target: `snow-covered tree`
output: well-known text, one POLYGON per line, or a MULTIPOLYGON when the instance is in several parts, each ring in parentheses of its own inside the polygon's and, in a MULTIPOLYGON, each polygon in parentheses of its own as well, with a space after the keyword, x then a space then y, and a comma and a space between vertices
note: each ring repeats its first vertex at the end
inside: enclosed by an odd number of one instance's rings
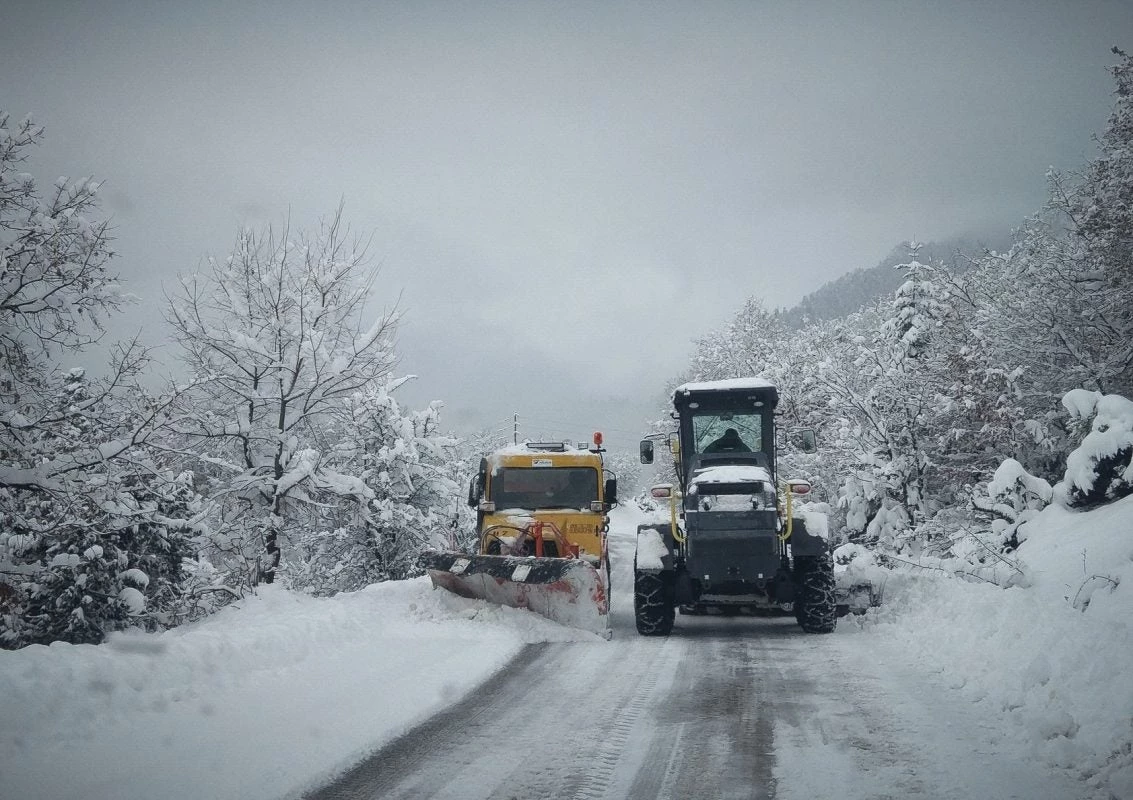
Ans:
POLYGON ((722 328, 696 340, 696 345, 690 366, 689 380, 713 380, 742 376, 765 375, 773 371, 779 357, 778 346, 788 337, 788 327, 780 316, 767 310, 760 298, 753 296, 746 299, 743 306, 722 328))
POLYGON ((916 258, 921 245, 915 242, 910 244, 911 260, 896 267, 904 272, 905 280, 895 291, 892 307, 892 316, 883 324, 883 329, 898 341, 904 358, 913 359, 926 355, 938 330, 950 315, 947 292, 941 279, 941 270, 920 262, 916 258))
POLYGON ((641 486, 643 469, 638 451, 634 442, 634 450, 611 450, 603 455, 604 466, 617 477, 619 498, 627 500, 644 487, 641 486))
POLYGON ((852 533, 865 540, 895 542, 933 511, 929 491, 932 435, 931 422, 936 394, 932 383, 924 380, 921 359, 908 358, 905 342, 888 322, 895 317, 892 303, 852 315, 842 324, 833 326, 823 344, 823 356, 806 388, 824 398, 827 406, 842 422, 833 430, 834 453, 840 454, 845 482, 841 501, 848 511, 847 522, 852 533))
POLYGON ((108 632, 124 626, 161 624, 163 614, 177 602, 182 557, 187 553, 185 534, 195 497, 191 488, 156 467, 144 446, 165 423, 167 403, 152 399, 135 381, 148 359, 136 342, 113 346, 107 378, 89 380, 83 367, 58 368, 57 363, 81 358, 83 349, 99 339, 105 319, 118 311, 124 301, 111 268, 108 223, 97 218, 96 181, 61 178, 42 196, 33 177, 20 169, 44 133, 28 119, 10 127, 10 116, 0 111, 0 646, 59 640, 96 643, 108 632))
POLYGON ((406 378, 392 379, 364 388, 349 399, 349 414, 337 438, 339 442, 329 460, 341 471, 358 475, 363 489, 351 503, 339 503, 336 511, 324 517, 325 528, 299 535, 293 566, 289 570, 293 584, 320 594, 356 589, 377 581, 409 577, 421 573, 415 559, 427 547, 455 548, 462 532, 472 526, 462 508, 464 475, 475 469, 459 459, 457 439, 438 434, 439 403, 419 412, 403 413, 393 394, 406 378))
MULTIPOLYGON (((1113 325, 1126 328, 1133 314, 1128 302, 1133 286, 1133 57, 1114 47, 1120 62, 1112 68, 1117 99, 1105 130, 1098 140, 1100 153, 1090 164, 1082 183, 1069 199, 1068 214, 1074 222, 1076 233, 1084 239, 1091 259, 1103 274, 1109 302, 1106 311, 1113 325)), ((1123 362, 1119 355, 1118 362, 1128 369, 1133 365, 1132 345, 1127 339, 1123 362)), ((1126 381, 1133 381, 1133 376, 1125 374, 1126 381)), ((1127 385, 1113 387, 1123 391, 1127 385)))
POLYGON ((991 254, 978 260, 966 287, 979 314, 984 347, 1002 363, 1014 362, 1020 369, 1018 388, 1031 420, 1057 412, 1060 397, 1069 388, 1077 387, 1109 394, 1127 394, 1133 391, 1133 137, 1133 58, 1116 50, 1122 61, 1112 70, 1116 81, 1116 102, 1107 126, 1098 140, 1100 152, 1081 176, 1049 175, 1050 197, 1042 212, 1027 220, 1016 234, 1014 247, 1005 255, 991 254))
POLYGON ((366 494, 362 480, 336 472, 329 461, 335 442, 326 440, 327 431, 344 420, 352 396, 386 377, 395 360, 392 348, 396 314, 379 315, 371 326, 361 323, 374 274, 365 275, 365 251, 343 228, 340 211, 311 236, 285 228, 282 232, 242 230, 229 257, 208 260, 208 271, 184 278, 168 305, 168 318, 182 351, 181 358, 197 385, 183 399, 178 429, 199 455, 218 470, 209 493, 224 509, 213 545, 248 585, 273 582, 280 562, 282 540, 314 524, 319 512, 313 495, 320 492, 360 498, 366 494))
POLYGON ((181 404, 178 432, 200 463, 214 511, 203 549, 237 587, 274 581, 282 563, 294 584, 322 593, 357 588, 370 582, 410 574, 417 551, 444 536, 458 483, 449 469, 451 441, 437 434, 437 406, 418 413, 403 413, 392 394, 405 379, 393 378, 396 312, 381 314, 370 325, 363 322, 376 273, 367 270, 364 248, 344 230, 340 211, 313 234, 242 231, 229 258, 209 260, 207 273, 185 277, 169 305, 169 317, 196 385, 181 404))

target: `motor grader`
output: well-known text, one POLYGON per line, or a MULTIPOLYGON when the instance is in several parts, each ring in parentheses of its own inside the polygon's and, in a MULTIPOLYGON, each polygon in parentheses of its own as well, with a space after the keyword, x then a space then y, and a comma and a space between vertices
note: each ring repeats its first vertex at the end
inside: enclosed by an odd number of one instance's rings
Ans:
POLYGON ((477 511, 477 539, 473 553, 427 551, 420 559, 434 585, 464 596, 509 606, 529 609, 558 622, 609 637, 609 599, 608 512, 617 502, 616 477, 603 466, 602 434, 596 432, 592 443, 528 442, 499 449, 483 458, 469 485, 468 504, 477 511))
MULTIPOLYGON (((751 612, 770 614, 794 614, 803 631, 827 634, 835 629, 837 615, 833 559, 823 531, 808 529, 805 515, 796 514, 791 504, 810 489, 808 482, 777 480, 776 386, 758 377, 684 384, 675 390, 672 403, 679 430, 666 438, 673 456, 679 485, 654 487, 654 495, 669 498, 670 521, 639 526, 635 556, 635 621, 641 635, 668 635, 674 624, 676 608, 687 614, 751 612)), ((655 439, 641 441, 641 462, 653 464, 655 439)), ((814 452, 813 432, 799 432, 801 450, 814 452)))

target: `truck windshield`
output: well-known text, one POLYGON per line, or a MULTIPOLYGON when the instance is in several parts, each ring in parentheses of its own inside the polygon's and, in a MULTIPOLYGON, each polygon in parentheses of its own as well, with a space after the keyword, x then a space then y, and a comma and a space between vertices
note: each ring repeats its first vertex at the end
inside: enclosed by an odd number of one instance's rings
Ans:
POLYGON ((562 467, 546 468, 502 467, 491 475, 490 498, 498 509, 517 508, 531 510, 555 508, 589 509, 590 503, 598 499, 598 470, 586 467, 562 467))
POLYGON ((692 424, 695 453, 726 453, 759 451, 763 449, 762 434, 762 416, 757 413, 712 412, 695 414, 692 418, 692 424))

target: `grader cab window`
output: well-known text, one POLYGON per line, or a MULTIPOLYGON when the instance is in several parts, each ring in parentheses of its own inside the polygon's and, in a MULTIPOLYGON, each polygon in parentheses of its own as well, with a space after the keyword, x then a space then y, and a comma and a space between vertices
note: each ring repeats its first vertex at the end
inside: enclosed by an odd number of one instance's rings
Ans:
POLYGON ((762 418, 759 413, 712 412, 695 414, 692 419, 695 453, 757 452, 763 449, 762 432, 762 418))
POLYGON ((516 508, 530 510, 555 508, 578 509, 588 509, 592 501, 598 500, 598 470, 585 467, 534 468, 518 467, 506 467, 500 469, 492 476, 491 497, 498 509, 516 508))

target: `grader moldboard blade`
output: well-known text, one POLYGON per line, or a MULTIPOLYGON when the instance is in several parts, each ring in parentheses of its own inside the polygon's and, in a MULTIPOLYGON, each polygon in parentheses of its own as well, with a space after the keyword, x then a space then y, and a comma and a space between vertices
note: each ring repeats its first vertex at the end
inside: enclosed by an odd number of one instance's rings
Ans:
POLYGON ((528 557, 469 554, 431 551, 423 554, 420 559, 434 586, 443 588, 463 597, 485 600, 495 604, 528 609, 563 625, 593 632, 607 639, 611 638, 607 586, 601 572, 585 560, 573 558, 528 557))
POLYGON ((836 612, 839 618, 848 614, 863 615, 871 608, 875 608, 881 606, 883 593, 881 587, 868 582, 861 582, 846 586, 837 586, 835 590, 836 612))

